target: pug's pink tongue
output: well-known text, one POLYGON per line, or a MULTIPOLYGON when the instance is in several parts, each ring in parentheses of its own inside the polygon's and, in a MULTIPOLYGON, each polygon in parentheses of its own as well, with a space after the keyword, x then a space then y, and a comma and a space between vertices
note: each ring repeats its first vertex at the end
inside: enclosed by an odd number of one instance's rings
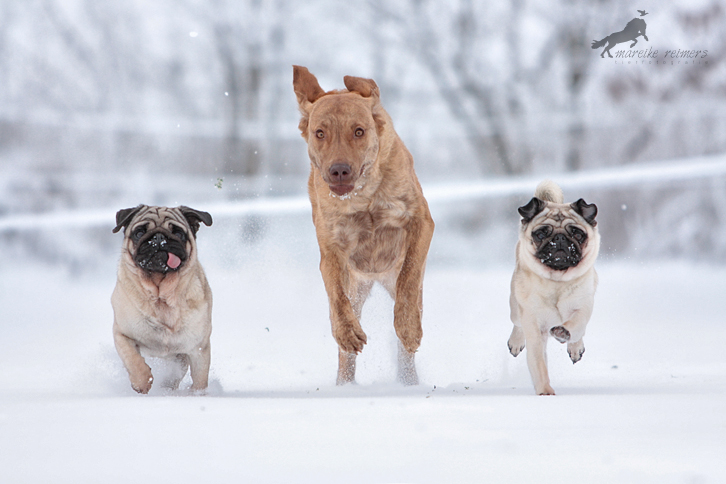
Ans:
POLYGON ((173 269, 174 269, 178 268, 181 262, 181 259, 173 253, 169 252, 168 255, 167 266, 173 269))

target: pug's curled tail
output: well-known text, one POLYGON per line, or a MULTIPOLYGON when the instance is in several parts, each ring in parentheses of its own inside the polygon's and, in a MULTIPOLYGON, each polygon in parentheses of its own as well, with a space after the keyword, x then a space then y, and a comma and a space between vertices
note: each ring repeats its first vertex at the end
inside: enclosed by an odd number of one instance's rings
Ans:
POLYGON ((560 187, 552 180, 546 179, 538 185, 535 191, 535 197, 541 200, 557 203, 559 204, 564 203, 564 196, 560 187))

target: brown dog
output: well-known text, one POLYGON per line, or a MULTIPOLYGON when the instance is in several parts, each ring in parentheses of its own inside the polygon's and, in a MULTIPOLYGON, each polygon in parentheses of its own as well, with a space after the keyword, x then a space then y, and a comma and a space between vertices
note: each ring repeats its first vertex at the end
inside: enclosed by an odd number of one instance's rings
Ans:
POLYGON ((339 346, 338 385, 355 380, 355 358, 367 340, 359 322, 363 305, 374 282, 381 282, 394 300, 394 325, 399 341, 398 380, 405 384, 418 384, 413 355, 421 343, 422 288, 426 257, 435 226, 413 168, 413 158, 395 131, 391 119, 380 103, 378 87, 373 80, 347 76, 343 80, 347 90, 325 92, 307 68, 294 65, 293 84, 302 116, 299 127, 307 143, 311 166, 308 188, 321 256, 320 267, 329 300, 332 333, 339 346))

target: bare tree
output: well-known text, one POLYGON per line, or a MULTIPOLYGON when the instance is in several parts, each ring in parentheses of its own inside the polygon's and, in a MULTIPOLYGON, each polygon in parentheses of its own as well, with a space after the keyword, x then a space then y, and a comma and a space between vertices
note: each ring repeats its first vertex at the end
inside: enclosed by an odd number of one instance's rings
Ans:
POLYGON ((215 0, 209 9, 209 3, 190 0, 188 4, 189 11, 204 24, 211 34, 213 53, 217 58, 222 71, 221 87, 224 92, 224 129, 223 170, 227 173, 235 173, 247 176, 259 174, 264 158, 261 138, 271 133, 264 131, 271 114, 269 110, 276 111, 279 98, 272 97, 270 104, 265 106, 266 96, 265 89, 278 85, 270 75, 270 70, 277 71, 277 67, 270 57, 279 58, 284 47, 284 34, 279 24, 286 8, 286 2, 279 0, 275 2, 265 2, 258 0, 235 1, 231 0, 215 0))
POLYGON ((537 126, 543 113, 559 112, 566 119, 567 147, 563 149, 566 168, 573 170, 582 167, 582 148, 586 133, 581 105, 581 97, 591 65, 588 47, 588 27, 596 9, 589 5, 585 8, 566 0, 557 4, 547 3, 547 10, 535 11, 541 22, 552 26, 546 40, 536 46, 526 42, 528 37, 524 23, 525 3, 521 0, 512 0, 497 7, 471 0, 460 0, 448 4, 448 11, 440 3, 421 0, 395 3, 371 0, 368 5, 380 16, 398 27, 404 48, 412 52, 429 73, 453 117, 461 123, 485 173, 490 171, 508 174, 529 171, 536 151, 526 136, 532 125, 537 126), (535 51, 536 65, 526 66, 523 60, 525 51, 535 51), (566 67, 563 75, 553 71, 562 64, 566 67))
POLYGON ((510 174, 522 171, 525 162, 521 154, 524 150, 514 147, 509 120, 519 115, 516 92, 517 88, 511 76, 495 86, 493 77, 481 73, 487 69, 487 61, 474 51, 487 35, 485 27, 479 24, 476 6, 472 0, 460 0, 447 12, 430 2, 423 0, 393 3, 379 0, 370 0, 369 5, 379 15, 398 26, 404 48, 410 50, 429 73, 435 84, 437 91, 448 107, 453 117, 461 123, 475 151, 484 172, 492 171, 510 174), (492 166, 490 159, 493 154, 497 162, 492 166))

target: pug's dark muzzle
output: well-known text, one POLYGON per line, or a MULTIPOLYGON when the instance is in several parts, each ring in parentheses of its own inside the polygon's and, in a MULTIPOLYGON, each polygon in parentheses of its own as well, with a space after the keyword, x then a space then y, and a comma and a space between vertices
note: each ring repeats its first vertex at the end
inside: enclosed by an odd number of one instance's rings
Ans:
POLYGON ((163 230, 147 232, 138 242, 134 260, 139 267, 149 272, 166 273, 179 270, 187 259, 186 246, 185 242, 181 240, 177 237, 163 230))
POLYGON ((541 263, 555 270, 564 271, 571 267, 577 266, 581 260, 582 256, 580 245, 576 240, 570 238, 565 234, 560 232, 555 234, 550 238, 543 241, 536 255, 540 259, 541 263))

